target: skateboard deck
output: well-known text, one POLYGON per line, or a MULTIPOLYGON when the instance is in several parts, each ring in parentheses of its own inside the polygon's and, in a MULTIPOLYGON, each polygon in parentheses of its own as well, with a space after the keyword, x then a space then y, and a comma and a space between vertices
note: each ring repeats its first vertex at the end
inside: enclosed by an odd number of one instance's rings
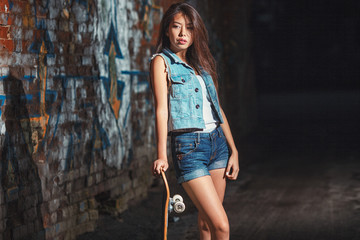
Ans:
POLYGON ((173 211, 177 213, 182 213, 185 209, 185 204, 183 203, 183 199, 180 195, 176 194, 171 199, 170 195, 170 191, 168 183, 165 172, 161 170, 161 175, 164 182, 164 186, 165 186, 163 194, 162 209, 162 220, 163 240, 167 240, 168 221, 169 217, 169 213, 173 211))

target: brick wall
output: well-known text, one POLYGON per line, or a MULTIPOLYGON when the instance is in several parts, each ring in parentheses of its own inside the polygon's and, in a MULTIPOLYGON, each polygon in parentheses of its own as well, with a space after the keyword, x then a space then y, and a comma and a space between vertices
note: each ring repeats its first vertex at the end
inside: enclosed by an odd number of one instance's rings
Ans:
POLYGON ((0 239, 74 239, 78 235, 95 228, 100 208, 118 212, 125 210, 129 201, 137 200, 146 196, 147 189, 153 180, 148 168, 154 154, 154 127, 152 97, 148 82, 148 60, 154 48, 157 31, 164 7, 173 1, 121 0, 108 1, 82 0, 30 0, 0 0, 0 156, 1 160, 0 169, 1 184, 0 189, 0 239))

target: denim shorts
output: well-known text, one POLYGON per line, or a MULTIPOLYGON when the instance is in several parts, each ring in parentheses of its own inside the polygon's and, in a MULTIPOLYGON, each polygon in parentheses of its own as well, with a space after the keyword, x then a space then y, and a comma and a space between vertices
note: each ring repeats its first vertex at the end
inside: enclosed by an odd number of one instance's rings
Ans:
POLYGON ((172 157, 177 179, 179 184, 197 178, 211 174, 208 171, 216 169, 226 168, 229 157, 229 151, 226 139, 220 126, 208 133, 196 132, 176 132, 171 133, 171 143, 172 157))

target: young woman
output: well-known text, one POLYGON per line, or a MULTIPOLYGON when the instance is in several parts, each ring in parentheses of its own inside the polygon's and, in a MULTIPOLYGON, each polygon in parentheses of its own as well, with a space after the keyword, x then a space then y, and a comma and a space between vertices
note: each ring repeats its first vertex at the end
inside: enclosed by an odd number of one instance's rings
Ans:
POLYGON ((238 153, 225 115, 219 103, 217 92, 217 78, 214 59, 211 54, 208 47, 208 36, 203 22, 197 11, 190 5, 186 3, 178 3, 170 6, 164 15, 160 27, 160 34, 157 45, 157 53, 153 56, 150 67, 152 88, 154 92, 156 121, 157 147, 157 159, 153 162, 152 169, 154 175, 159 175, 168 169, 167 148, 167 135, 171 136, 171 146, 173 161, 178 181, 183 187, 199 211, 198 220, 200 239, 229 239, 229 225, 226 213, 222 205, 227 179, 236 180, 239 170, 238 153))

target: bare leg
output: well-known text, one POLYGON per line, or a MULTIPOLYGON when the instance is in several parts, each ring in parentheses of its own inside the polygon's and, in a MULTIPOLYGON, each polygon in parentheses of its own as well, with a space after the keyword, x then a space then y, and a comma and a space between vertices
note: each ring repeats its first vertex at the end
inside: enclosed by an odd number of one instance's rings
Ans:
MULTIPOLYGON (((210 171, 211 177, 215 188, 219 198, 221 202, 223 202, 226 186, 226 180, 224 176, 225 170, 226 169, 216 169, 210 171)), ((211 238, 211 234, 210 229, 203 215, 199 213, 198 216, 198 223, 200 235, 200 240, 210 240, 211 238)))
POLYGON ((210 230, 212 240, 229 240, 229 225, 227 216, 225 211, 222 205, 222 201, 224 196, 225 186, 226 185, 218 183, 226 180, 222 180, 224 169, 220 175, 220 170, 213 170, 211 174, 212 176, 206 176, 194 179, 190 181, 183 183, 182 185, 189 196, 197 208, 202 219, 206 221, 207 225, 210 230), (218 187, 221 196, 219 196, 218 192, 216 187, 218 187), (213 175, 216 179, 212 179, 213 175), (221 175, 220 179, 217 177, 221 175), (214 185, 214 180, 216 182, 214 185))

